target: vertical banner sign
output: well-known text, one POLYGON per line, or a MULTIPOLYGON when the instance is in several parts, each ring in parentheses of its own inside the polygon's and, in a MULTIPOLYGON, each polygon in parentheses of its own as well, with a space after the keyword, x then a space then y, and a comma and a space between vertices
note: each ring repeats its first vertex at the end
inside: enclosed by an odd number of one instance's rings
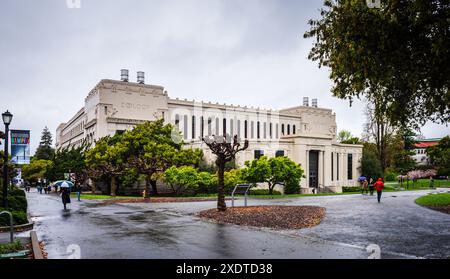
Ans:
POLYGON ((15 164, 21 165, 30 164, 30 130, 11 130, 11 162, 15 164))

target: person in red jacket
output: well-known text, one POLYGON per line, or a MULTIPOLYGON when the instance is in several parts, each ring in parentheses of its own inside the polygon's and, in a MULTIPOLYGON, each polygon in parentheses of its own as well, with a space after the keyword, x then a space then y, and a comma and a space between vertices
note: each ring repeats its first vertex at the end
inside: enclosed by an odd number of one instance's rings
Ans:
POLYGON ((384 187, 384 182, 383 184, 382 178, 379 178, 377 182, 374 183, 374 187, 375 187, 377 191, 377 195, 378 203, 380 203, 381 199, 382 191, 384 187))

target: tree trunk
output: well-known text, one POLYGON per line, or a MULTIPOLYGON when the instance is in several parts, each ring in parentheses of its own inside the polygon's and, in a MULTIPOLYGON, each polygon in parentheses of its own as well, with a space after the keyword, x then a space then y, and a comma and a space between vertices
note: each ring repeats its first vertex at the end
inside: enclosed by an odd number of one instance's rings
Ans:
POLYGON ((150 180, 150 182, 152 190, 152 194, 154 195, 158 195, 157 185, 157 181, 155 180, 150 180))
POLYGON ((225 164, 224 160, 220 160, 218 159, 218 185, 218 200, 217 209, 220 211, 226 211, 226 206, 224 188, 224 174, 225 164))
POLYGON ((117 188, 116 179, 117 178, 113 177, 111 179, 111 191, 110 195, 113 197, 117 196, 116 195, 117 188))
POLYGON ((269 191, 269 195, 273 195, 273 191, 275 184, 272 185, 271 183, 268 183, 269 191))
POLYGON ((151 183, 151 179, 150 177, 152 176, 150 176, 146 179, 145 190, 144 197, 145 199, 149 199, 150 197, 151 183))
POLYGON ((91 186, 92 184, 91 188, 92 194, 95 194, 96 192, 96 182, 95 181, 91 179, 91 186))

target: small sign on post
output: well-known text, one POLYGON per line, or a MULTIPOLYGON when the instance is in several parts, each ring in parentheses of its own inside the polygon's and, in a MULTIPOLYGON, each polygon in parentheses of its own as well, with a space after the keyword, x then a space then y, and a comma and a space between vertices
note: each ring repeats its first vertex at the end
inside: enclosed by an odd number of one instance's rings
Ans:
POLYGON ((251 186, 250 184, 237 184, 234 189, 232 193, 232 207, 234 207, 235 194, 244 194, 245 196, 245 207, 247 207, 247 204, 248 192, 251 186))

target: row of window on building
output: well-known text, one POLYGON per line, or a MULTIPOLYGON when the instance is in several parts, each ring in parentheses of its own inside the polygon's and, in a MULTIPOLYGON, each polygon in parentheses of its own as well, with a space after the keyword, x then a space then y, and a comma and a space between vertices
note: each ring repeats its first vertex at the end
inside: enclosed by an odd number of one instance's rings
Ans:
MULTIPOLYGON (((331 155, 331 180, 334 181, 334 180, 339 181, 340 179, 339 175, 340 173, 340 162, 339 158, 341 157, 339 153, 332 152, 331 155), (334 170, 334 166, 336 162, 336 174, 335 176, 334 170)), ((347 154, 347 179, 352 181, 353 177, 353 154, 347 154)))
MULTIPOLYGON (((240 138, 242 136, 246 139, 268 139, 279 138, 279 124, 277 123, 243 120, 243 135, 241 132, 241 120, 228 119, 224 118, 222 120, 222 131, 220 131, 220 118, 215 118, 215 124, 213 128, 213 118, 210 117, 206 120, 202 115, 197 122, 197 116, 192 116, 190 128, 191 128, 191 132, 189 136, 189 130, 188 115, 183 115, 183 133, 184 139, 195 139, 199 136, 203 138, 206 135, 236 135, 240 138), (200 127, 200 134, 197 135, 197 123, 200 127)), ((296 135, 296 125, 286 124, 281 124, 281 136, 288 135, 296 135)), ((180 115, 175 116, 175 124, 179 129, 181 122, 180 115)))

